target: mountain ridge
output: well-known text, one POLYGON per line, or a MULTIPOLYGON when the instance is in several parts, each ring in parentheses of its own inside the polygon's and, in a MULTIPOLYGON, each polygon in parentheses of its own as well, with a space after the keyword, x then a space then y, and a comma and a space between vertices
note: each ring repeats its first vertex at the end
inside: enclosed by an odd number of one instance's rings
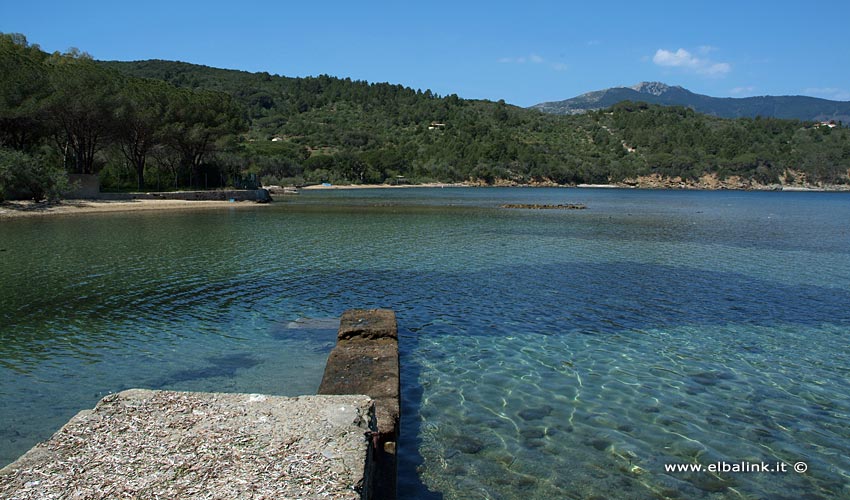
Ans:
POLYGON ((615 87, 588 92, 572 98, 559 101, 544 102, 529 107, 551 114, 580 114, 606 108, 624 101, 631 101, 670 106, 684 106, 701 113, 724 118, 753 118, 757 116, 814 121, 826 121, 830 120, 850 122, 850 101, 835 101, 807 96, 760 96, 740 98, 724 97, 715 97, 695 93, 680 86, 673 86, 660 82, 652 82, 644 81, 630 87, 615 87))

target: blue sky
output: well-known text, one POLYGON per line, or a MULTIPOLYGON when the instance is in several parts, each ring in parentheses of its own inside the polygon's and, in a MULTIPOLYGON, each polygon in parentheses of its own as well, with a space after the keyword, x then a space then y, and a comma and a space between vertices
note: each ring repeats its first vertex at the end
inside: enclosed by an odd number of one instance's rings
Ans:
POLYGON ((850 1, 739 1, 569 2, 470 2, 437 0, 414 2, 271 2, 162 1, 142 2, 100 1, 3 1, 0 10, 0 32, 20 32, 49 52, 76 47, 102 60, 165 59, 291 76, 330 75, 377 82, 389 82, 466 98, 501 99, 520 106, 568 98, 588 91, 649 81, 661 81, 713 96, 806 95, 850 101, 850 1))

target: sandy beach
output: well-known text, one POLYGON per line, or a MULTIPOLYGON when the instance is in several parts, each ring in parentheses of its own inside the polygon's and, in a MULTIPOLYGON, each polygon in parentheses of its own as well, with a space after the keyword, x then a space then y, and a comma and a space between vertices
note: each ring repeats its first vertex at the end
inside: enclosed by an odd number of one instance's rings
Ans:
POLYGON ((425 183, 423 184, 403 184, 399 185, 383 184, 366 184, 322 185, 322 184, 306 186, 298 189, 305 190, 323 190, 346 189, 379 189, 390 188, 394 189, 401 188, 433 188, 456 187, 473 187, 477 184, 465 183, 425 183))
POLYGON ((253 207, 263 205, 252 201, 231 202, 227 201, 197 201, 175 200, 126 200, 118 201, 96 200, 64 200, 57 203, 36 203, 29 201, 9 201, 0 203, 0 220, 5 219, 24 217, 36 217, 52 215, 67 215, 137 211, 169 210, 230 209, 253 207))

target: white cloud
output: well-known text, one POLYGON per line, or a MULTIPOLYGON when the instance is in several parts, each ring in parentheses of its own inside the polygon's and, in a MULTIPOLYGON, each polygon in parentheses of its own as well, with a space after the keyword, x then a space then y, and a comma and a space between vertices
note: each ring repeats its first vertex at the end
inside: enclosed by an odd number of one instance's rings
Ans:
POLYGON ((838 88, 828 87, 824 88, 807 88, 803 90, 805 94, 828 99, 845 101, 846 100, 850 100, 850 91, 838 88))
POLYGON ((548 62, 544 57, 533 53, 527 56, 511 57, 503 57, 498 59, 497 62, 504 64, 524 64, 528 63, 538 65, 546 64, 552 69, 556 71, 564 71, 569 67, 565 64, 560 62, 548 62))
POLYGON ((513 64, 524 64, 530 61, 537 63, 536 58, 540 56, 532 55, 529 57, 524 56, 516 57, 505 57, 498 59, 498 63, 513 64))
POLYGON ((714 63, 699 69, 698 68, 698 72, 705 74, 712 75, 725 75, 731 71, 731 65, 728 63, 714 63))
POLYGON ((695 67, 697 63, 698 59, 694 57, 687 51, 680 48, 677 52, 673 52, 659 48, 653 58, 653 62, 657 65, 662 66, 666 66, 679 67, 683 66, 688 67, 695 67))
POLYGON ((757 87, 751 86, 739 86, 741 87, 736 87, 730 90, 730 93, 734 95, 747 94, 749 94, 753 92, 756 88, 757 87))
MULTIPOLYGON (((666 67, 680 68, 700 74, 711 76, 721 76, 731 72, 731 64, 723 62, 715 62, 705 58, 699 58, 682 48, 674 52, 664 49, 658 49, 652 59, 653 63, 659 66, 666 67)), ((700 52, 715 50, 707 46, 700 47, 700 52)))

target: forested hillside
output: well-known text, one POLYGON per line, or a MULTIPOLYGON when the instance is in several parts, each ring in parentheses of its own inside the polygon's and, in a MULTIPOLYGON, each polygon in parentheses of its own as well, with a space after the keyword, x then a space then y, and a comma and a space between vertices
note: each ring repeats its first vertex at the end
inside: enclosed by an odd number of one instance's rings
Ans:
MULTIPOLYGON (((699 114, 688 108, 654 106, 643 103, 624 102, 607 110, 593 113, 593 120, 611 129, 609 140, 622 143, 625 147, 632 148, 643 166, 642 174, 655 173, 668 177, 680 176, 689 179, 695 179, 707 173, 714 174, 723 179, 734 175, 763 184, 777 183, 781 179, 790 183, 802 182, 805 176, 809 181, 830 184, 847 184, 850 165, 850 138, 848 129, 774 118, 761 118, 721 119, 699 114)), ((605 134, 598 133, 596 142, 600 145, 604 144, 605 134)))
POLYGON ((708 172, 721 178, 733 175, 767 184, 788 180, 837 184, 849 182, 850 144, 847 130, 792 120, 762 119, 725 120, 698 114, 688 109, 623 103, 608 109, 577 116, 556 116, 499 102, 468 100, 386 83, 370 83, 326 76, 298 78, 220 69, 170 61, 98 62, 77 51, 47 55, 20 35, 1 35, 0 48, 0 192, 28 193, 37 198, 61 191, 64 172, 98 172, 106 189, 160 189, 233 185, 253 175, 267 183, 343 182, 382 183, 404 176, 413 182, 454 181, 576 184, 614 182, 651 174, 697 178, 708 172))
POLYGON ((389 84, 375 84, 323 76, 315 78, 288 78, 261 73, 255 74, 166 61, 103 63, 128 75, 161 79, 182 87, 215 89, 229 94, 246 107, 251 124, 249 151, 253 151, 255 164, 278 165, 275 175, 381 183, 399 173, 423 180, 511 180, 519 182, 552 181, 559 183, 607 182, 654 173, 693 178, 712 172, 722 178, 733 174, 767 184, 777 182, 787 169, 808 173, 808 180, 830 183, 846 183, 850 157, 847 129, 832 129, 794 120, 760 119, 725 120, 698 114, 684 108, 651 106, 623 103, 606 111, 580 116, 555 117, 497 102, 463 100, 454 95, 446 97, 389 84))
POLYGON ((252 164, 265 176, 335 181, 380 182, 402 175, 418 180, 459 181, 473 179, 491 182, 498 178, 523 180, 546 177, 559 172, 558 179, 568 182, 582 177, 581 170, 595 161, 596 150, 581 131, 581 121, 554 117, 498 102, 463 100, 454 95, 440 98, 428 90, 422 91, 385 83, 374 84, 325 76, 310 78, 292 78, 217 69, 167 61, 144 61, 129 63, 102 63, 127 75, 161 79, 173 84, 196 89, 213 89, 230 94, 243 104, 252 125, 243 149, 252 164))

